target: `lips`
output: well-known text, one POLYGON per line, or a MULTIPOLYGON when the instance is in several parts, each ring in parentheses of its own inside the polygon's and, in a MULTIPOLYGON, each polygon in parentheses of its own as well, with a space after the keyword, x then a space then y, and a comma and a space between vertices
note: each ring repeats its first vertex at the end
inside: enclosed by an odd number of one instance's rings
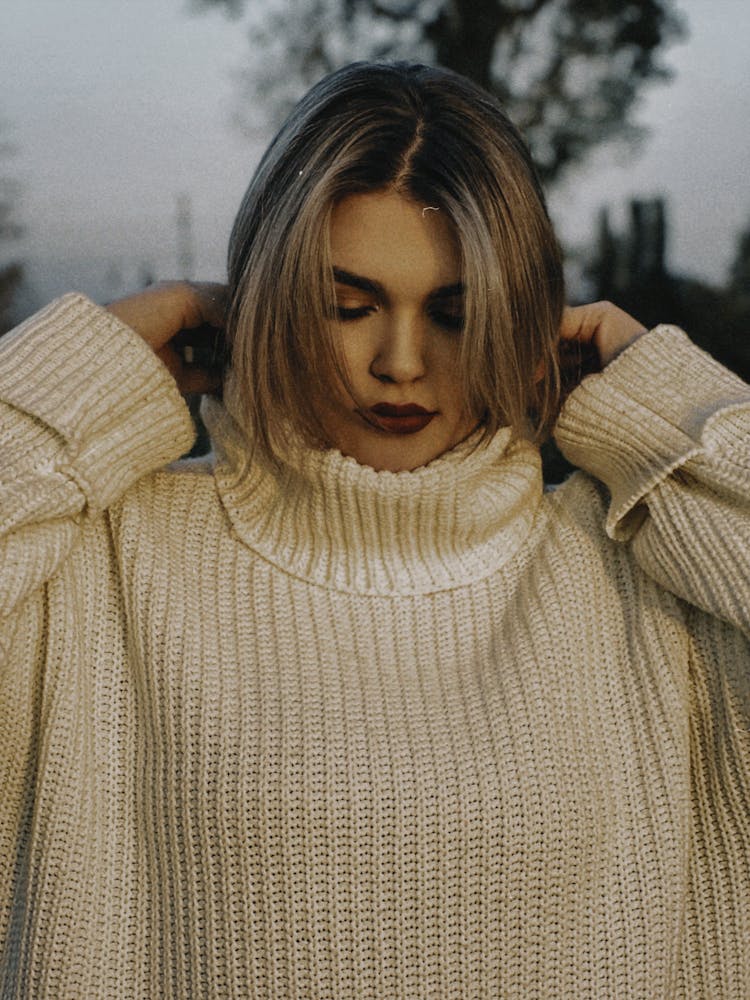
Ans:
POLYGON ((391 433, 402 434, 412 434, 424 429, 436 415, 436 411, 429 411, 416 404, 407 404, 401 405, 382 403, 378 403, 362 414, 367 421, 378 429, 391 433))

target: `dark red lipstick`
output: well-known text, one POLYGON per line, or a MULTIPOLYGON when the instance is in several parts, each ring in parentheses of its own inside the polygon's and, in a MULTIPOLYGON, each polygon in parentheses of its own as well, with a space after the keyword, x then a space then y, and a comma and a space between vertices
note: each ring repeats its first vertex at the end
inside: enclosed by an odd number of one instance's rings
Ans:
POLYGON ((429 411, 416 404, 408 404, 400 405, 384 403, 378 403, 362 414, 369 423, 389 433, 404 434, 416 433, 428 425, 435 415, 437 411, 429 411))

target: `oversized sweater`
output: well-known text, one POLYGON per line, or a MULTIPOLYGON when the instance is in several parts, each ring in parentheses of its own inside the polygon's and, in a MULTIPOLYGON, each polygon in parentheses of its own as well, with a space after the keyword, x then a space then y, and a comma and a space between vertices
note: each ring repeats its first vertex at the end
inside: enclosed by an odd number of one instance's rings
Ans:
POLYGON ((216 454, 178 463, 194 438, 189 412, 166 368, 135 333, 80 295, 55 302, 0 342, 0 997, 57 1000, 116 998, 347 998, 745 1000, 750 996, 750 388, 669 325, 655 328, 572 392, 556 425, 556 441, 578 470, 556 489, 543 489, 539 451, 501 429, 486 448, 469 441, 413 472, 377 472, 335 452, 292 447, 280 470, 251 461, 232 413, 240 389, 229 378, 223 398, 203 401, 216 454))

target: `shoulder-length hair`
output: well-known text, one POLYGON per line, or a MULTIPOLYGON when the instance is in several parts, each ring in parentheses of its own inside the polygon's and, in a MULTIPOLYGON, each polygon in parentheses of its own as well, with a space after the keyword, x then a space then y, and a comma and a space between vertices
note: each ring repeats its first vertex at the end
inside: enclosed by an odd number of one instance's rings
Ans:
POLYGON ((541 442, 548 436, 562 401, 557 345, 564 300, 561 258, 538 177, 523 139, 493 97, 472 82, 448 70, 402 63, 353 63, 319 81, 298 104, 262 158, 236 217, 229 248, 230 307, 227 326, 241 411, 237 416, 254 444, 271 458, 280 456, 290 429, 311 445, 325 442, 314 400, 337 377, 350 386, 331 332, 335 298, 328 229, 333 207, 348 195, 389 189, 447 213, 458 242, 465 295, 465 321, 460 341, 458 373, 470 412, 482 415, 484 441, 502 426, 512 426, 515 435, 541 442), (534 377, 541 364, 545 373, 540 381, 534 377))

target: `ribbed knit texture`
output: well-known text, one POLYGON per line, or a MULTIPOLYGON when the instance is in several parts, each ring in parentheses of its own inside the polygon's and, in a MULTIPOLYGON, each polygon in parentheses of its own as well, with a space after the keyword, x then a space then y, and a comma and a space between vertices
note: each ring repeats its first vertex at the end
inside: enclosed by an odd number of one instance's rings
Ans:
POLYGON ((166 465, 188 450, 195 431, 170 375, 139 337, 80 295, 59 299, 0 344, 0 998, 348 998, 746 1000, 750 995, 750 389, 671 327, 657 327, 571 393, 555 431, 561 449, 583 469, 555 490, 543 491, 538 451, 500 431, 486 448, 465 444, 415 472, 378 473, 334 452, 293 448, 281 470, 246 464, 243 439, 231 415, 238 385, 203 405, 218 457, 166 465))

